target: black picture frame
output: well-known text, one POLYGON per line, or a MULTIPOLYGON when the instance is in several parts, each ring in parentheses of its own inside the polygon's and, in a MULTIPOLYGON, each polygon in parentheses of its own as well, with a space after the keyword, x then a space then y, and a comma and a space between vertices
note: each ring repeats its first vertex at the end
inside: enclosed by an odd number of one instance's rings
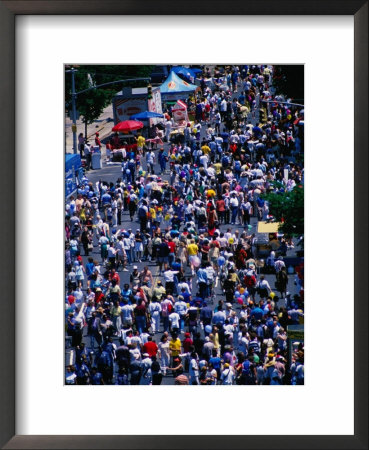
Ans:
POLYGON ((216 449, 272 449, 368 449, 368 243, 368 1, 362 0, 236 0, 231 5, 219 0, 186 1, 186 10, 182 3, 169 0, 146 1, 142 0, 62 0, 22 1, 0 1, 0 96, 1 102, 0 115, 1 151, 0 178, 0 199, 3 210, 0 223, 0 247, 5 257, 0 258, 1 303, 3 315, 10 319, 2 322, 0 329, 0 446, 7 449, 57 449, 61 448, 88 449, 106 448, 119 449, 185 449, 189 448, 216 449), (354 58, 355 62, 354 81, 355 148, 354 153, 355 179, 354 220, 354 283, 355 326, 354 333, 355 344, 354 391, 354 435, 345 436, 188 436, 15 436, 15 294, 16 290, 15 265, 15 232, 16 228, 15 205, 15 172, 16 164, 15 143, 15 16, 22 14, 84 15, 123 14, 155 14, 159 15, 178 14, 209 14, 209 10, 212 14, 263 15, 354 15, 354 58))

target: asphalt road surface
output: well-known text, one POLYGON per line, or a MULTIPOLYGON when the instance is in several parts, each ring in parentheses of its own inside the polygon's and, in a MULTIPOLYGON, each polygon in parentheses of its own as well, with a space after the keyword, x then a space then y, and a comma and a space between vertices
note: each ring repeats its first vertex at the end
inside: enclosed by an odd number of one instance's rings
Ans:
MULTIPOLYGON (((116 182, 121 176, 121 164, 102 161, 102 169, 87 171, 86 175, 90 182, 95 183, 100 180, 108 182, 116 182)), ((140 272, 144 266, 148 266, 153 275, 154 283, 160 278, 165 286, 163 277, 159 275, 159 266, 154 262, 144 261, 146 262, 136 262, 128 266, 128 272, 123 272, 121 268, 118 271, 121 282, 121 288, 125 283, 129 283, 130 274, 134 265, 138 266, 140 272)), ((124 211, 122 215, 122 224, 114 228, 119 229, 132 229, 134 234, 139 227, 139 221, 135 220, 131 222, 128 211, 124 211)), ((293 295, 298 293, 294 282, 295 274, 288 275, 289 281, 287 291, 293 295)), ((216 298, 212 305, 213 309, 217 306, 219 300, 224 299, 224 297, 218 282, 215 290, 216 298)), ((100 262, 101 261, 100 252, 96 238, 94 238, 94 249, 89 255, 100 262)), ((227 224, 220 227, 221 231, 226 231, 229 227, 233 230, 238 229, 241 234, 244 230, 244 226, 227 224)), ((275 274, 267 275, 264 276, 274 291, 275 285, 275 274)), ((66 350, 66 357, 65 364, 67 365, 73 362, 73 354, 68 347, 66 350)), ((172 375, 167 375, 162 382, 163 385, 174 385, 174 379, 172 375)), ((254 124, 258 123, 258 106, 254 115, 250 113, 248 120, 254 124)), ((255 233, 257 228, 257 218, 252 217, 251 222, 252 228, 248 233, 255 233)), ((162 327, 160 332, 153 337, 157 344, 162 336, 162 327)), ((90 347, 90 339, 86 334, 83 339, 87 347, 90 347)), ((164 179, 169 180, 169 172, 167 169, 167 173, 160 176, 164 179)), ((286 256, 295 256, 295 250, 289 250, 286 256)), ((193 293, 196 293, 196 276, 193 280, 193 293)), ((155 173, 159 174, 160 167, 156 160, 155 173)), ((233 308, 237 311, 240 310, 240 306, 235 303, 233 308)), ((205 128, 203 125, 201 139, 205 136, 205 128)), ((87 261, 87 257, 82 255, 84 265, 87 261)), ((144 171, 146 166, 145 158, 143 158, 144 171)), ((169 149, 169 144, 164 144, 165 149, 169 149)), ((118 338, 115 338, 117 344, 119 345, 118 338)), ((187 276, 191 276, 190 270, 187 276)), ((87 328, 85 328, 85 333, 87 333, 87 328)), ((183 334, 179 337, 183 338, 183 334)))

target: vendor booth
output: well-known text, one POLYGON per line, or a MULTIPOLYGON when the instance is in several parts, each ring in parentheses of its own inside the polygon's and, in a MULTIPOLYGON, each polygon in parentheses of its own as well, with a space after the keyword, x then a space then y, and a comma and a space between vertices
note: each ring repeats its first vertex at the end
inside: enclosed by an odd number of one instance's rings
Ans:
POLYGON ((279 239, 278 241, 280 222, 273 222, 259 221, 258 223, 257 232, 253 242, 254 248, 254 253, 257 258, 265 258, 269 255, 271 251, 275 251, 277 257, 279 254, 278 252, 280 245, 279 239))
POLYGON ((196 91, 198 87, 183 80, 172 70, 168 77, 165 81, 160 87, 160 92, 162 101, 176 101, 180 99, 187 99, 190 94, 196 91))
POLYGON ((178 100, 174 106, 172 108, 172 113, 174 121, 174 126, 186 126, 186 123, 187 125, 189 118, 188 120, 187 106, 183 101, 179 100, 178 100))
MULTIPOLYGON (((194 84, 198 70, 199 69, 193 70, 193 69, 182 66, 174 66, 172 69, 179 77, 190 83, 194 84)), ((202 72, 201 69, 200 72, 202 72)))

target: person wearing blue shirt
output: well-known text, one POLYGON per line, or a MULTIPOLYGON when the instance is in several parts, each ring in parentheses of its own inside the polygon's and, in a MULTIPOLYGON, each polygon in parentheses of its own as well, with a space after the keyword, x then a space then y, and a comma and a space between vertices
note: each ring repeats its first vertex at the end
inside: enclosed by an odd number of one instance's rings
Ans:
POLYGON ((103 206, 111 203, 111 197, 107 192, 103 194, 101 198, 102 204, 103 206))
POLYGON ((264 315, 264 311, 260 308, 257 305, 256 307, 252 309, 250 316, 255 318, 257 320, 262 320, 262 319, 264 315))
POLYGON ((96 367, 93 367, 91 371, 91 377, 90 379, 91 385, 103 385, 104 383, 102 375, 100 372, 98 372, 96 367))
POLYGON ((87 287, 90 287, 91 281, 93 279, 93 275, 95 271, 95 266, 93 260, 93 258, 89 257, 88 260, 88 262, 85 267, 87 279, 87 287))
POLYGON ((223 140, 222 147, 224 151, 226 151, 228 147, 229 132, 223 131, 220 135, 220 136, 223 140))
POLYGON ((205 299, 207 292, 207 288, 208 278, 206 269, 205 264, 202 264, 201 268, 198 269, 197 274, 197 280, 199 288, 200 298, 201 296, 204 300, 205 299))
POLYGON ((190 306, 193 306, 193 301, 191 301, 191 294, 188 292, 187 292, 183 289, 181 293, 182 297, 183 295, 184 301, 187 305, 189 302, 190 306))
POLYGON ((160 165, 161 171, 160 173, 162 174, 165 172, 166 168, 166 164, 168 160, 168 154, 163 150, 165 149, 161 149, 158 155, 158 160, 160 165))
POLYGON ((208 360, 210 361, 208 362, 212 364, 214 369, 217 371, 218 377, 218 379, 220 375, 221 363, 221 358, 217 356, 217 351, 218 350, 214 349, 212 351, 212 357, 208 360))
POLYGON ((132 290, 129 288, 129 284, 125 283, 123 288, 121 292, 121 294, 122 298, 128 302, 128 304, 132 304, 131 303, 130 299, 132 294, 132 290))

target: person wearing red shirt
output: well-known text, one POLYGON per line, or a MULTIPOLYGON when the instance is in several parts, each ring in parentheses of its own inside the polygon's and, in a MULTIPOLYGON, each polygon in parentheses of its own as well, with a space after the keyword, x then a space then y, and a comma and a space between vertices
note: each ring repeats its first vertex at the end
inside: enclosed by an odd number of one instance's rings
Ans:
POLYGON ((218 217, 219 223, 224 223, 225 219, 225 202, 221 197, 216 203, 216 209, 218 217))
POLYGON ((150 357, 151 358, 152 356, 156 356, 158 351, 158 347, 156 343, 152 340, 152 336, 150 336, 149 335, 148 340, 143 346, 142 353, 147 353, 150 357))
POLYGON ((167 244, 169 248, 169 253, 168 257, 169 265, 171 266, 175 259, 175 255, 176 245, 172 238, 169 238, 167 244))
POLYGON ((109 275, 110 281, 116 281, 116 283, 119 287, 120 283, 120 277, 118 273, 117 273, 115 269, 111 269, 110 276, 109 275))
POLYGON ((190 333, 186 332, 185 335, 185 339, 184 339, 182 344, 184 353, 189 353, 191 350, 191 346, 193 346, 193 342, 190 336, 190 333))
POLYGON ((95 135, 95 145, 99 147, 99 151, 101 152, 101 148, 102 146, 101 141, 99 137, 99 133, 97 132, 95 135))
POLYGON ((97 287, 95 293, 95 304, 103 303, 104 298, 104 294, 102 292, 101 288, 97 287))

